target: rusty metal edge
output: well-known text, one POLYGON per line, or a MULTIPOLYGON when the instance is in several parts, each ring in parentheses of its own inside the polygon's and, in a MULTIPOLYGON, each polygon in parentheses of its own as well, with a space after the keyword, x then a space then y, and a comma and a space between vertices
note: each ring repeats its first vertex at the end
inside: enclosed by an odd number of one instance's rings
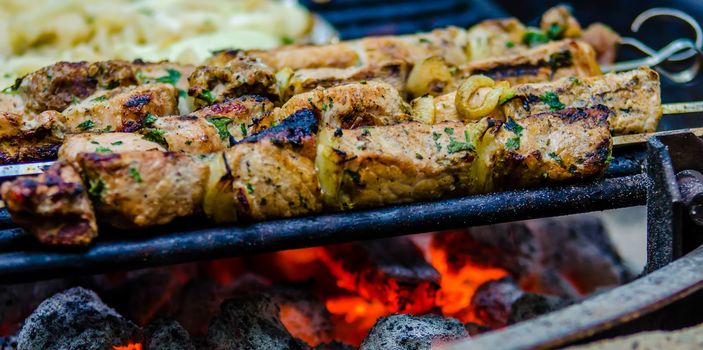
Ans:
POLYGON ((627 284, 555 312, 499 330, 445 347, 444 350, 512 349, 516 350, 539 349, 549 349, 565 345, 591 336, 600 332, 628 322, 662 308, 703 288, 703 246, 699 246, 696 250, 658 270, 627 284))

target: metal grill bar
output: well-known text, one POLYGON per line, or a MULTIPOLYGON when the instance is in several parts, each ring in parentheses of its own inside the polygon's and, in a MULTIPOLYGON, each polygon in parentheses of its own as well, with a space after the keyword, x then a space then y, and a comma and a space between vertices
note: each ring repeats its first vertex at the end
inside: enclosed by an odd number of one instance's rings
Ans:
MULTIPOLYGON (((243 226, 222 227, 167 234, 154 237, 96 243, 85 251, 63 252, 31 251, 0 253, 0 284, 59 277, 63 276, 139 268, 263 252, 401 235, 453 228, 609 209, 645 204, 647 177, 644 173, 622 177, 605 179, 588 183, 479 195, 427 203, 421 203, 370 210, 328 214, 310 217, 270 221, 243 226)), ((24 244, 20 229, 0 230, 0 249, 12 249, 24 244)))

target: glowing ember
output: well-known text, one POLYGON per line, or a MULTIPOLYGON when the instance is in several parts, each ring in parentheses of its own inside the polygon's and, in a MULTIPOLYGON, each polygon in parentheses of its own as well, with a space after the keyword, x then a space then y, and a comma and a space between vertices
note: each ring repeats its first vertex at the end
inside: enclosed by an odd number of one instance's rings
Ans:
POLYGON ((316 346, 324 341, 329 341, 329 339, 324 339, 322 334, 318 334, 316 329, 312 326, 312 322, 311 315, 306 314, 297 308, 286 304, 280 304, 280 319, 285 327, 293 336, 301 339, 311 346, 316 346))
POLYGON ((501 268, 483 267, 479 267, 469 264, 464 265, 460 270, 450 270, 445 250, 431 248, 432 265, 439 271, 442 276, 440 282, 441 287, 437 297, 437 305, 441 307, 442 311, 445 316, 451 316, 459 319, 464 323, 477 321, 473 313, 470 309, 471 305, 471 300, 476 291, 476 289, 486 282, 507 276, 507 272, 501 268))
POLYGON ((326 305, 327 309, 333 316, 333 320, 335 324, 335 338, 358 347, 378 318, 392 314, 383 304, 377 301, 368 301, 358 296, 350 295, 345 295, 331 298, 327 300, 326 305))
POLYGON ((113 349, 116 350, 142 350, 142 344, 140 343, 129 343, 129 344, 122 346, 113 346, 113 349))

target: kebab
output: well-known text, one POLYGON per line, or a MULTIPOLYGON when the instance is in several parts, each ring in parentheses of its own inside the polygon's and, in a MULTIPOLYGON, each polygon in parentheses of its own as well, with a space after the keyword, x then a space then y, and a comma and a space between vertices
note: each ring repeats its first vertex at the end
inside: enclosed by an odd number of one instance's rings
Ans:
POLYGON ((612 143, 607 121, 609 110, 602 106, 585 109, 568 109, 525 117, 520 122, 510 119, 504 123, 487 118, 477 123, 446 122, 433 125, 412 122, 347 130, 324 127, 317 137, 318 121, 310 110, 300 110, 279 124, 247 138, 225 151, 202 155, 166 152, 156 150, 120 153, 81 153, 72 161, 59 161, 43 174, 33 177, 22 177, 2 185, 2 196, 14 220, 45 243, 64 244, 88 244, 97 234, 96 217, 117 228, 141 228, 168 223, 176 218, 201 214, 216 222, 256 221, 318 213, 324 210, 342 210, 427 200, 595 177, 602 174, 607 165, 612 143))

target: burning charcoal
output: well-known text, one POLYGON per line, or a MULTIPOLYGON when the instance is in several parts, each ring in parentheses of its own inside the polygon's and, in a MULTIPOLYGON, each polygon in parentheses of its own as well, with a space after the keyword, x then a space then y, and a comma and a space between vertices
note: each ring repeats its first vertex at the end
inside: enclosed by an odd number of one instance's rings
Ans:
POLYGON ((288 331, 294 336, 303 340, 313 346, 322 343, 332 342, 333 327, 330 314, 323 302, 314 295, 300 288, 296 288, 291 286, 272 286, 269 293, 280 308, 280 319, 288 331))
POLYGON ((566 299, 557 297, 526 293, 519 298, 512 304, 507 324, 511 325, 515 323, 531 319, 550 312, 558 310, 571 304, 571 301, 566 299))
POLYGON ((344 288, 355 292, 367 299, 380 301, 386 305, 391 312, 423 313, 433 309, 436 294, 439 288, 439 274, 436 269, 425 260, 422 252, 410 239, 403 237, 397 237, 388 239, 359 242, 324 247, 322 255, 323 260, 330 270, 338 279, 338 285, 344 288))
POLYGON ((19 349, 67 350, 71 349, 92 350, 112 349, 116 345, 122 345, 141 340, 141 331, 135 324, 125 319, 103 303, 94 292, 78 287, 55 295, 41 303, 37 309, 26 320, 18 336, 19 349))
POLYGON ((472 304, 475 316, 485 325, 491 328, 500 328, 506 326, 510 315, 512 306, 524 293, 515 283, 511 278, 503 278, 499 280, 490 281, 480 286, 476 291, 472 299, 472 304))
POLYGON ((352 346, 342 342, 334 341, 335 342, 321 344, 314 348, 314 350, 356 350, 356 348, 352 346))
POLYGON ((145 350, 196 350, 190 339, 188 332, 176 321, 158 321, 148 326, 145 332, 146 344, 145 350))
POLYGON ((243 350, 276 349, 288 350, 311 349, 304 342, 292 336, 286 329, 279 319, 279 307, 270 296, 262 294, 239 297, 227 300, 221 306, 221 312, 211 321, 208 333, 208 343, 212 350, 243 350))
POLYGON ((622 262, 599 219, 592 216, 582 215, 577 217, 543 219, 471 228, 463 230, 449 231, 434 235, 431 246, 433 253, 440 251, 446 255, 446 262, 450 271, 457 271, 468 264, 484 267, 497 267, 507 270, 523 289, 529 292, 569 297, 590 293, 598 288, 622 284, 632 277, 622 262))
POLYGON ((429 350, 436 346, 468 337, 468 333, 461 322, 452 318, 446 318, 436 315, 415 316, 403 314, 397 314, 379 319, 361 345, 360 350, 374 350, 378 349, 391 350, 429 350))

